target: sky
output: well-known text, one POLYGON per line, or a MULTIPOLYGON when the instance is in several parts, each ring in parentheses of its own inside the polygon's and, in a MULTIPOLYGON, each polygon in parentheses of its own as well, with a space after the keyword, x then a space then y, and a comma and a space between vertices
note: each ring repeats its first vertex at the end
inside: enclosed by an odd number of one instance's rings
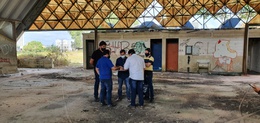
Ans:
POLYGON ((71 36, 68 31, 27 31, 23 33, 23 36, 21 36, 18 42, 22 42, 22 38, 24 41, 24 45, 25 45, 29 42, 33 41, 37 41, 41 42, 44 46, 50 46, 54 44, 56 39, 65 40, 72 40, 71 36))

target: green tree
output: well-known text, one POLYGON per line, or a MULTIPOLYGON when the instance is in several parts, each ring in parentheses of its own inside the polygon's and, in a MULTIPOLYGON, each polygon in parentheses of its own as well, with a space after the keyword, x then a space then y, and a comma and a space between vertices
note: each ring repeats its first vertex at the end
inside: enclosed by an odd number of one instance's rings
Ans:
POLYGON ((38 41, 33 41, 29 42, 26 46, 23 47, 23 51, 34 52, 41 52, 45 50, 45 49, 42 43, 38 41))
POLYGON ((69 32, 71 36, 73 40, 74 38, 74 42, 72 42, 72 47, 75 48, 82 48, 83 47, 82 40, 82 31, 69 31, 69 32))

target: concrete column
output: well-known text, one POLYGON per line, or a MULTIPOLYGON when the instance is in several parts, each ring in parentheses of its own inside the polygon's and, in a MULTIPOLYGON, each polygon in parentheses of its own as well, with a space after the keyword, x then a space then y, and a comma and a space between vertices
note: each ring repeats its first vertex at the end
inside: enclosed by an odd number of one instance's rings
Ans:
POLYGON ((244 37, 244 43, 243 47, 244 45, 243 52, 243 65, 242 70, 244 75, 247 75, 247 64, 248 50, 248 33, 249 25, 247 22, 245 26, 244 37))
POLYGON ((167 43, 166 42, 166 38, 162 38, 162 71, 166 71, 166 49, 167 45, 166 47, 167 43))
POLYGON ((82 34, 83 36, 82 35, 83 47, 83 68, 86 69, 87 67, 87 61, 88 63, 87 58, 87 50, 86 43, 87 45, 86 40, 85 38, 84 40, 84 34, 82 34))

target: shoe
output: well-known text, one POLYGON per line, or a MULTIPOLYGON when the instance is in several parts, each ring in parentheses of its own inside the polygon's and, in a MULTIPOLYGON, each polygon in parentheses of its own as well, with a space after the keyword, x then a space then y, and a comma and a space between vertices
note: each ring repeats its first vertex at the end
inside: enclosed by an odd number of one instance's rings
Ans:
POLYGON ((121 98, 118 98, 115 100, 116 102, 121 100, 121 98))
POLYGON ((106 106, 110 107, 109 108, 117 106, 115 104, 111 104, 106 106))
POLYGON ((146 100, 149 100, 149 97, 145 97, 142 99, 146 100))
POLYGON ((130 102, 131 102, 131 99, 128 98, 127 101, 130 102))
POLYGON ((101 101, 101 106, 105 106, 108 105, 104 102, 103 104, 101 101))
POLYGON ((138 108, 143 109, 144 109, 144 106, 141 106, 138 108))
POLYGON ((148 101, 151 103, 155 102, 154 101, 154 99, 152 98, 148 101))
POLYGON ((129 103, 128 108, 133 109, 135 109, 135 106, 133 106, 130 104, 129 103))
POLYGON ((94 102, 95 100, 95 102, 99 102, 99 98, 95 98, 94 102))

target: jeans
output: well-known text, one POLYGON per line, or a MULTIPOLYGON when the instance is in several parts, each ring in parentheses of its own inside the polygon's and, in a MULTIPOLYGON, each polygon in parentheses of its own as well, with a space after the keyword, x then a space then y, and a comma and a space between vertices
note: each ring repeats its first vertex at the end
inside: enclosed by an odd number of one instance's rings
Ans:
POLYGON ((153 77, 153 71, 145 71, 145 79, 144 84, 148 85, 148 86, 147 90, 145 94, 145 98, 154 99, 154 92, 152 79, 153 77))
POLYGON ((100 102, 104 104, 105 102, 105 96, 106 98, 107 104, 110 105, 112 104, 111 97, 112 99, 112 79, 102 79, 101 82, 101 87, 100 98, 100 102))
POLYGON ((98 96, 99 85, 100 81, 99 76, 94 67, 95 80, 94 89, 94 96, 97 100, 98 96))
POLYGON ((143 97, 143 80, 135 80, 131 79, 131 106, 136 106, 135 101, 136 97, 136 93, 138 93, 139 103, 140 106, 143 106, 144 102, 143 97))
POLYGON ((130 89, 129 77, 124 79, 122 78, 118 78, 118 98, 121 99, 122 99, 122 86, 125 81, 126 90, 126 93, 127 99, 130 99, 131 97, 130 93, 131 89, 130 91, 131 87, 130 89))

